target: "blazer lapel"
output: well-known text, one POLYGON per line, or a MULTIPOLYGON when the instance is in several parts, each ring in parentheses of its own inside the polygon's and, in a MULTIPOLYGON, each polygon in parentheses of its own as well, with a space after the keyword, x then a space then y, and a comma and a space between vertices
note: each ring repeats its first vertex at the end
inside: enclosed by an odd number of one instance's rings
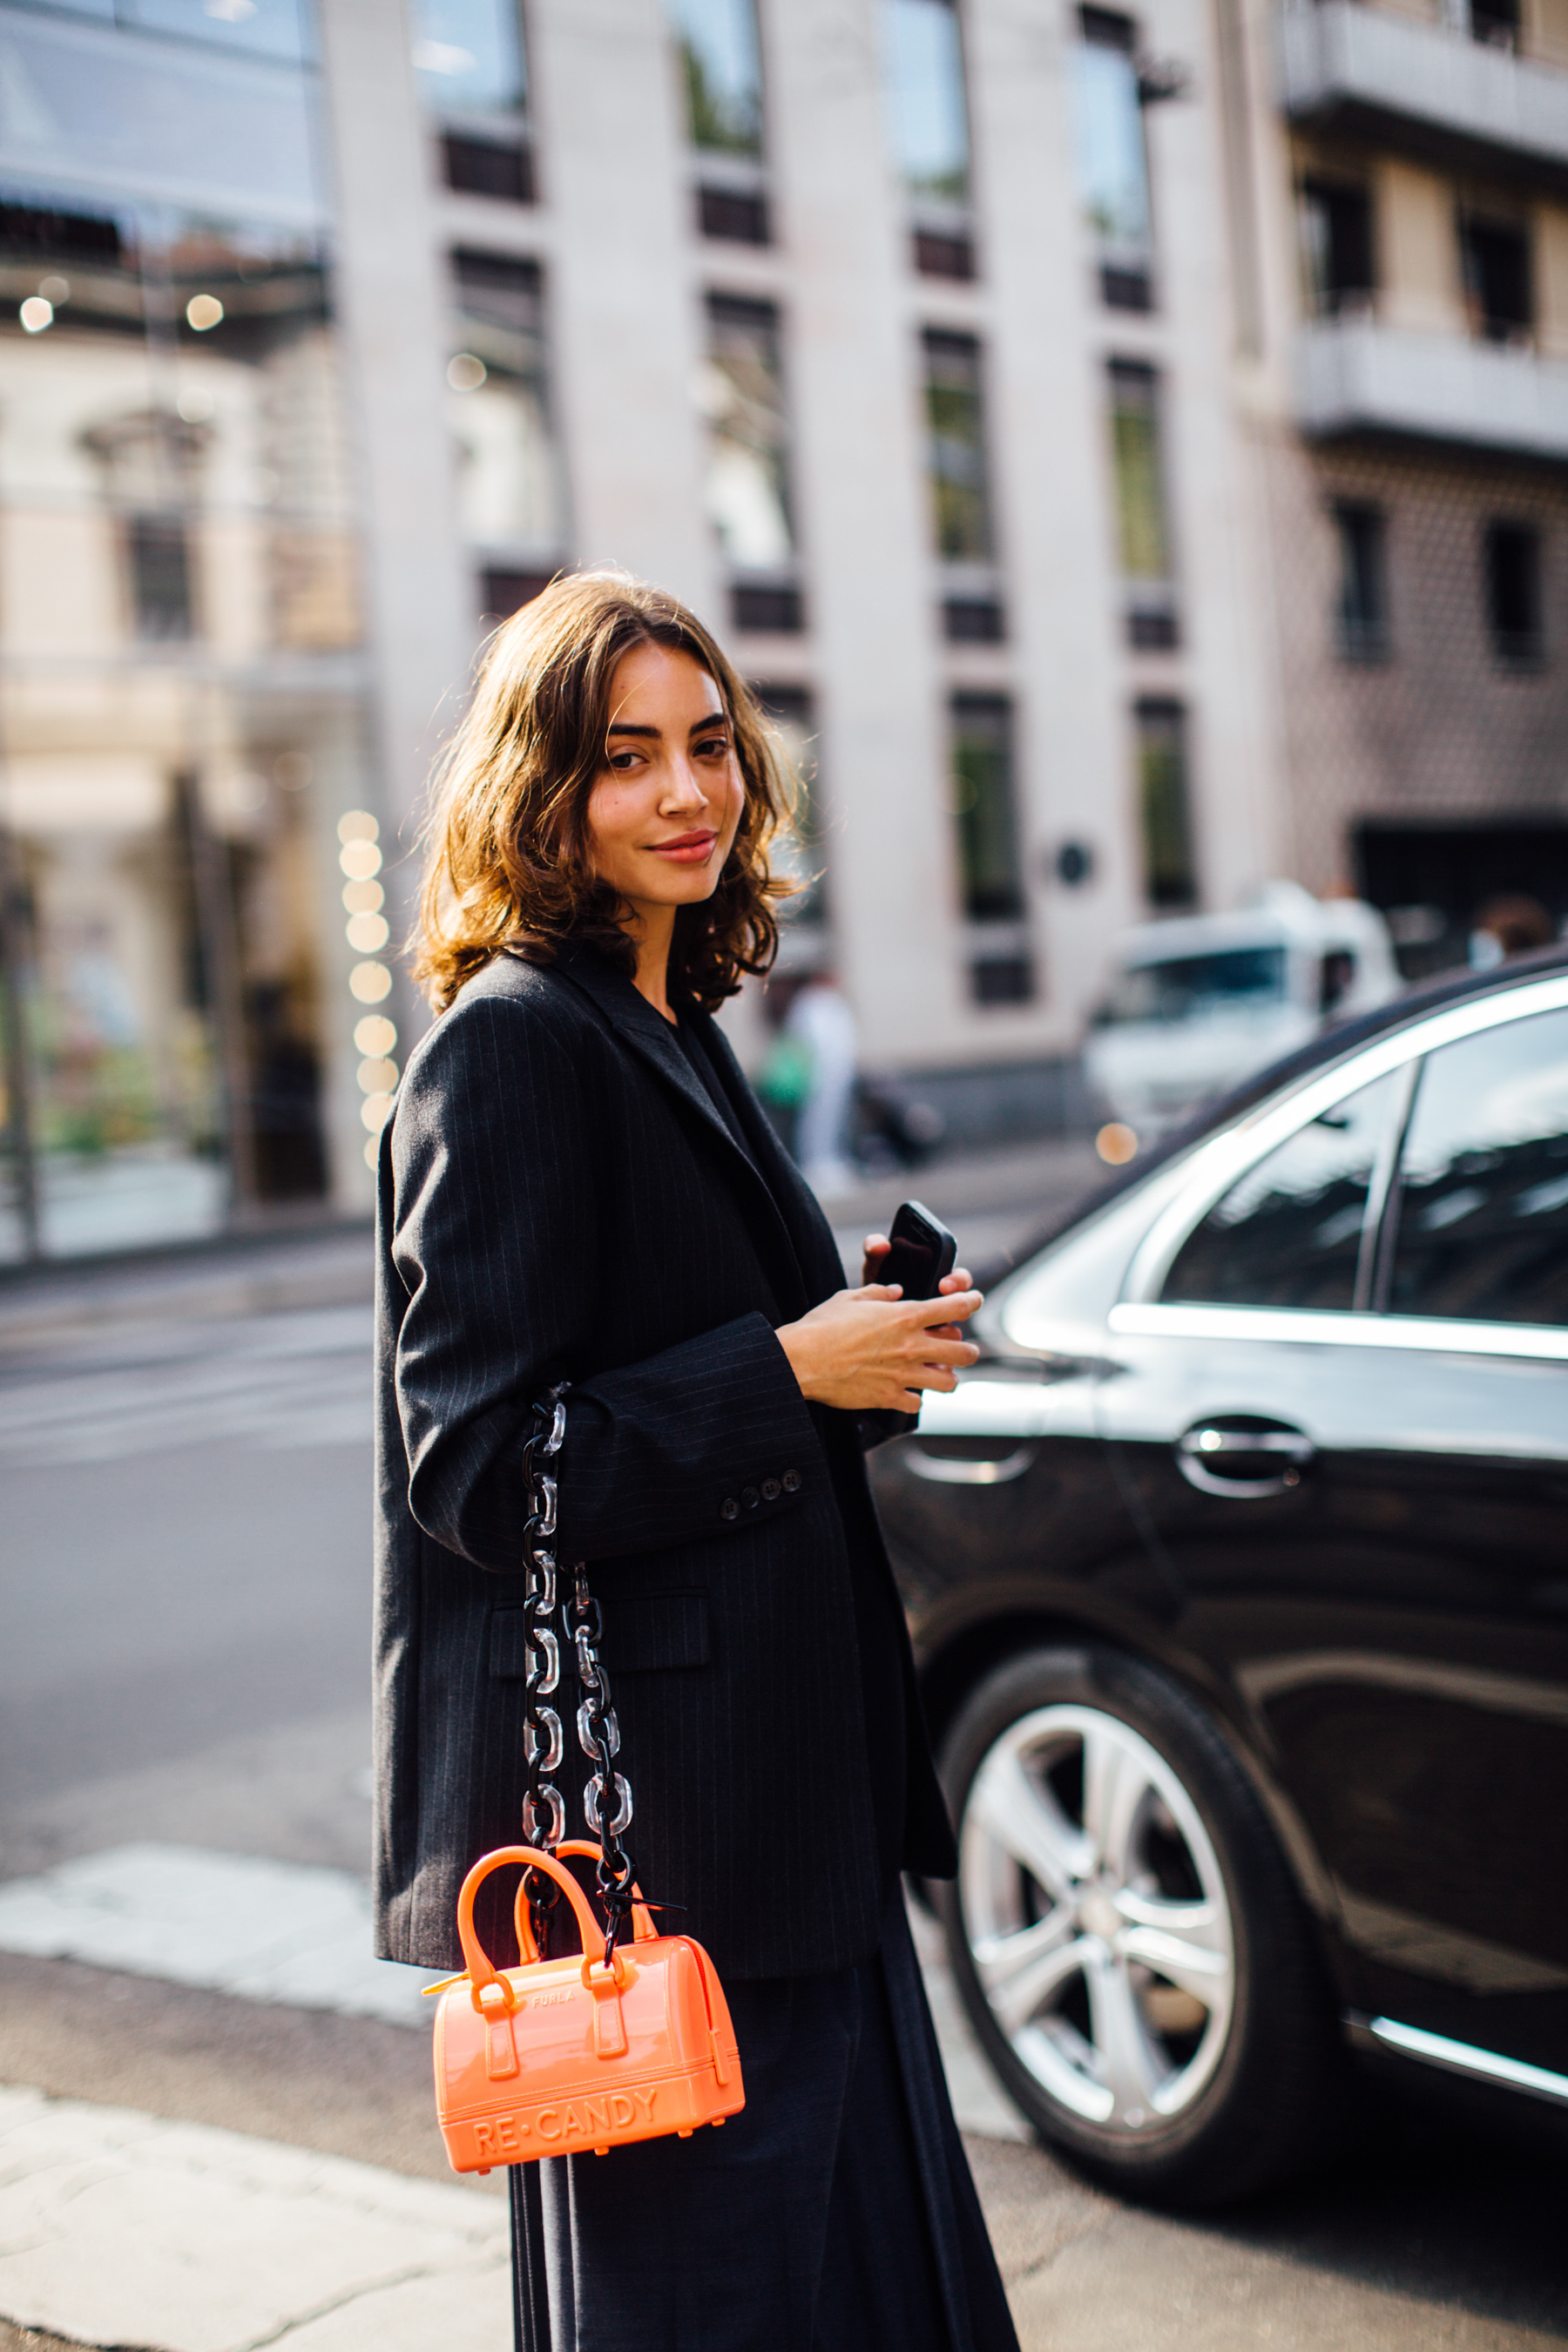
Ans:
MULTIPOLYGON (((618 1035, 680 1100, 719 1146, 772 1272, 780 1307, 787 1315, 803 1310, 810 1302, 794 1239, 765 1178, 742 1150, 690 1065, 670 1024, 643 998, 626 977, 589 950, 578 949, 562 955, 555 969, 587 996, 618 1035)), ((752 1123, 742 1119, 743 1129, 751 1138, 752 1123)))

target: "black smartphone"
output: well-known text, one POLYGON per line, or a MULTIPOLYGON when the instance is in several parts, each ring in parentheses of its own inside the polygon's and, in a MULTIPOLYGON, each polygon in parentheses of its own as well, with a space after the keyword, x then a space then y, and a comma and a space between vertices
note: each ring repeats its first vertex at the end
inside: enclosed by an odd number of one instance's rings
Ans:
POLYGON ((936 1296, 941 1281, 953 1269, 958 1247, 954 1234, 919 1202, 906 1201, 898 1210, 889 1231, 890 1248, 875 1277, 878 1282, 900 1285, 905 1300, 924 1299, 936 1296))

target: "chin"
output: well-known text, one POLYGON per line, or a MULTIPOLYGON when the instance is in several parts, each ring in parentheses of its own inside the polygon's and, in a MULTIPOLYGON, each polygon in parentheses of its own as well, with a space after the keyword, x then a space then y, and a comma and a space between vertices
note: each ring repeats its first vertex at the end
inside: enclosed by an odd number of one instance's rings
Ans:
POLYGON ((679 873, 662 872, 637 894, 647 901, 661 905, 679 906, 703 902, 713 895, 719 880, 718 869, 679 873))

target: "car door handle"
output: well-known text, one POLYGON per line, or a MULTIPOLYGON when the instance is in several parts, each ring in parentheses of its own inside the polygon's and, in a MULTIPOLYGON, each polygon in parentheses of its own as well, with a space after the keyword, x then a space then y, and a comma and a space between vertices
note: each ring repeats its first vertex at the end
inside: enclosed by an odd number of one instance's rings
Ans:
POLYGON ((912 1474, 930 1482, 970 1486, 990 1486, 1009 1482, 1023 1475, 1033 1464, 1037 1449, 1034 1444, 1023 1444, 1004 1455, 977 1459, 963 1459, 931 1454, 914 1438, 906 1442, 902 1456, 912 1474))
POLYGON ((1288 1427, 1242 1428, 1205 1421, 1185 1431, 1175 1444, 1177 1465, 1190 1485, 1202 1493, 1240 1499, 1257 1499, 1283 1493, 1300 1483, 1302 1470, 1315 1458, 1317 1448, 1303 1433, 1288 1427), (1262 1477, 1243 1474, 1243 1462, 1257 1463, 1259 1456, 1279 1460, 1279 1467, 1262 1477))

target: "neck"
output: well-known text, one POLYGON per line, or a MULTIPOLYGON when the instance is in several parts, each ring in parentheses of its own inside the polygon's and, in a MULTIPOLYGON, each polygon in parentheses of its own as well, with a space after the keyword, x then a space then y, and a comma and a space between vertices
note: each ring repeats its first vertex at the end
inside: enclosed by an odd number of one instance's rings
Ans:
POLYGON ((668 995, 668 964, 673 940, 676 908, 672 906, 634 902, 633 918, 625 927, 637 954, 634 986, 666 1021, 675 1021, 668 995))

